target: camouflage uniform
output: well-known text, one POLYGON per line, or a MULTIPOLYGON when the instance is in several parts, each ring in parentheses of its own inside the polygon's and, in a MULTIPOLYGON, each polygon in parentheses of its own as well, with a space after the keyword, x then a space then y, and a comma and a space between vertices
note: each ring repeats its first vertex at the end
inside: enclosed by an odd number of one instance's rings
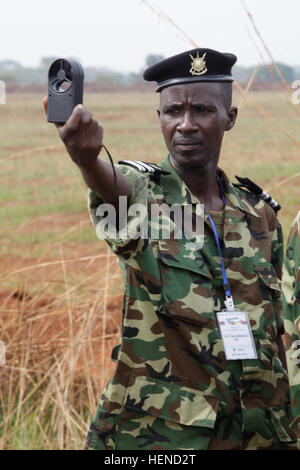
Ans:
MULTIPOLYGON (((248 312, 258 354, 258 360, 226 361, 215 313, 224 307, 224 294, 219 256, 209 221, 205 221, 205 240, 202 250, 193 249, 193 244, 184 239, 144 239, 108 240, 109 245, 119 258, 125 281, 125 296, 123 310, 123 331, 120 346, 112 352, 117 361, 116 371, 105 389, 88 434, 88 444, 93 449, 135 450, 272 449, 290 448, 295 439, 289 429, 289 386, 286 372, 278 356, 277 335, 283 331, 281 295, 279 280, 283 255, 282 231, 272 208, 249 193, 233 186, 221 169, 217 170, 226 195, 223 255, 232 293, 236 306, 248 312)), ((128 167, 119 165, 119 169, 130 178, 132 191, 130 205, 137 202, 148 206, 148 212, 151 204, 195 204, 199 203, 166 158, 160 165, 169 175, 144 175, 128 167)), ((89 192, 89 206, 91 218, 97 228, 101 218, 96 216, 96 209, 102 201, 94 193, 89 192)), ((134 217, 128 217, 128 224, 134 224, 134 217)), ((165 222, 163 215, 158 221, 162 226, 165 222)))
POLYGON ((300 340, 300 211, 293 223, 288 240, 286 253, 283 272, 283 293, 285 317, 284 320, 286 345, 287 363, 289 375, 292 410, 292 414, 294 418, 293 425, 298 438, 298 442, 300 442, 300 365, 298 364, 300 361, 299 347, 300 343, 294 342, 300 340))

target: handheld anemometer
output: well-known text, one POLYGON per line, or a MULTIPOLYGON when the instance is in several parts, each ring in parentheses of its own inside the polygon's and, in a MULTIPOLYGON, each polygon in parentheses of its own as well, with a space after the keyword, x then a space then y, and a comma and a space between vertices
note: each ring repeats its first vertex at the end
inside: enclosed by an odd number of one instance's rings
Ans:
MULTIPOLYGON (((65 124, 71 115, 75 106, 79 104, 83 104, 83 93, 84 71, 80 63, 72 59, 67 60, 62 58, 54 61, 49 69, 48 76, 48 96, 47 119, 49 123, 65 124)), ((106 146, 102 142, 102 146, 105 150, 111 163, 114 177, 114 183, 115 189, 118 189, 117 176, 114 167, 113 160, 106 146)))
POLYGON ((49 69, 48 76, 48 99, 47 118, 48 122, 64 124, 70 116, 75 106, 83 103, 83 92, 84 72, 80 63, 72 59, 58 59, 53 62, 49 69))

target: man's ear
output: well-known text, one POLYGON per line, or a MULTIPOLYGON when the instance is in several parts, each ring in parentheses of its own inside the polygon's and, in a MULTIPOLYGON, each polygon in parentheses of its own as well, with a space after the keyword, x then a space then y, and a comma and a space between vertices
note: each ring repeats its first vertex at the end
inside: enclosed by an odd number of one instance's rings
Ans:
POLYGON ((226 121, 225 131, 228 131, 232 129, 235 124, 238 112, 238 108, 236 107, 231 107, 227 112, 227 123, 226 121))

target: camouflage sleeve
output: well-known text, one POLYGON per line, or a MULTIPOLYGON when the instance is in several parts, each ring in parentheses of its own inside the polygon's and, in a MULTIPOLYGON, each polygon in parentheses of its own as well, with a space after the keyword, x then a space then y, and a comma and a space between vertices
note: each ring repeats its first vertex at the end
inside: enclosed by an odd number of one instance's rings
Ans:
POLYGON ((300 441, 300 211, 293 223, 288 239, 283 271, 283 292, 284 314, 286 349, 287 363, 289 375, 292 410, 294 420, 294 424, 298 437, 300 441))
POLYGON ((119 213, 124 217, 121 230, 117 230, 116 225, 116 218, 118 217, 113 206, 105 203, 97 194, 90 190, 88 192, 88 207, 91 220, 96 228, 96 233, 98 238, 106 241, 116 254, 121 255, 127 259, 138 254, 143 249, 145 240, 140 236, 143 224, 146 220, 147 211, 148 189, 148 177, 128 166, 122 165, 115 165, 121 172, 128 177, 131 185, 131 195, 127 208, 127 197, 123 195, 119 213))

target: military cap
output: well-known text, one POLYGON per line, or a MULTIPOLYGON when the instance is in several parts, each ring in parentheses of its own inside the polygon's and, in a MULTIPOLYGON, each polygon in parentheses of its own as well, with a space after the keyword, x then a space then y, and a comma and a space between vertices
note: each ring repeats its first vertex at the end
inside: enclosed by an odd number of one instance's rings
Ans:
POLYGON ((229 53, 222 53, 211 49, 197 48, 179 54, 163 60, 153 65, 146 69, 143 76, 146 81, 156 81, 158 85, 156 91, 159 92, 164 88, 173 85, 188 83, 207 81, 217 82, 226 81, 231 82, 234 80, 231 73, 231 69, 237 59, 236 55, 229 53))

